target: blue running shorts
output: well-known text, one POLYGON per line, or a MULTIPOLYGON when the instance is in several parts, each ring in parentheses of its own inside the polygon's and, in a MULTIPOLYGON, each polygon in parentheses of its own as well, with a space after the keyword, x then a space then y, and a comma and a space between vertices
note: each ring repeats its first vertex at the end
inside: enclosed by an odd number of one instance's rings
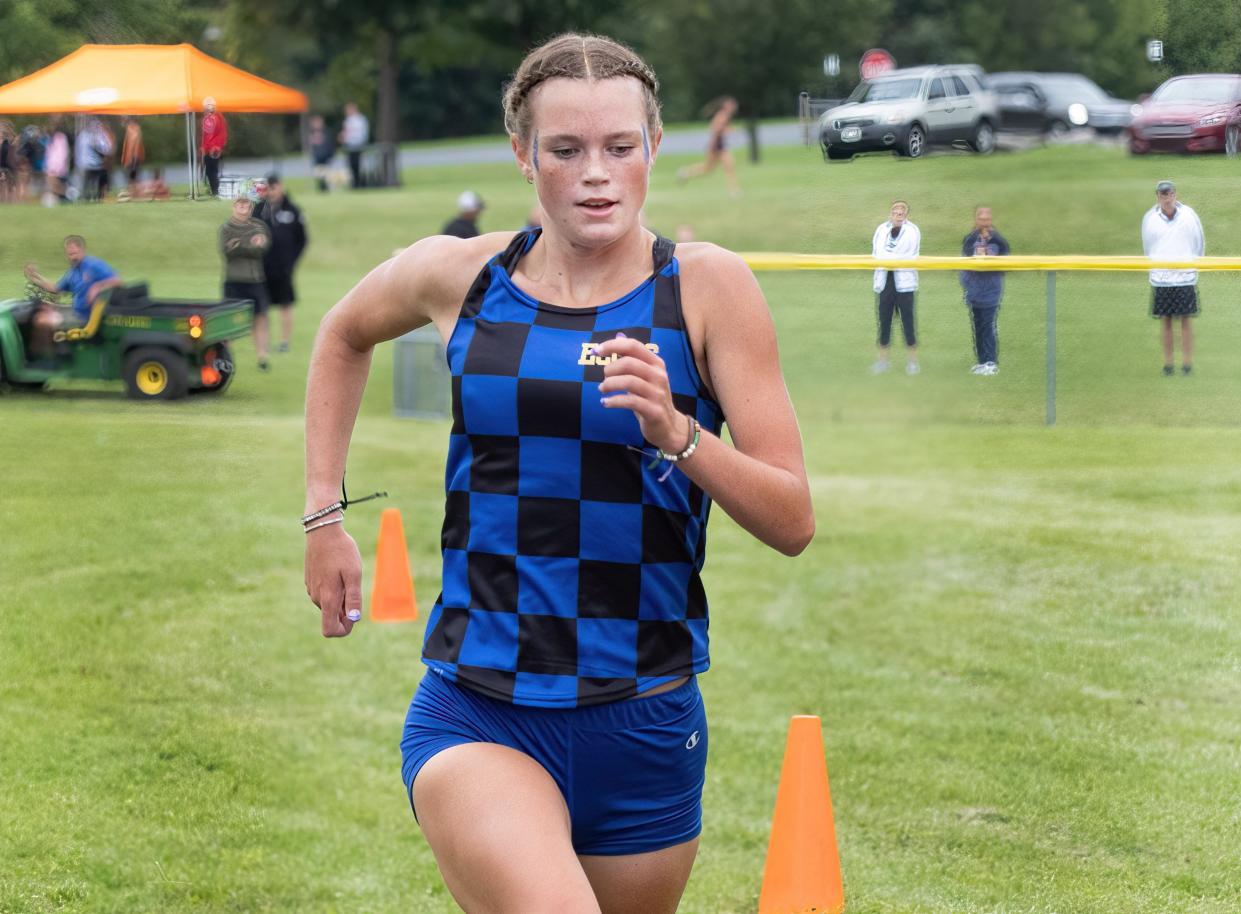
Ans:
POLYGON ((432 669, 423 677, 409 708, 401 742, 403 779, 412 804, 412 784, 422 766, 435 754, 452 746, 476 742, 496 743, 521 751, 542 765, 558 785, 570 813, 574 851, 587 855, 626 855, 654 851, 689 841, 701 832, 701 802, 708 746, 706 712, 695 677, 670 692, 577 709, 550 709, 515 705, 485 696, 453 683, 432 669))

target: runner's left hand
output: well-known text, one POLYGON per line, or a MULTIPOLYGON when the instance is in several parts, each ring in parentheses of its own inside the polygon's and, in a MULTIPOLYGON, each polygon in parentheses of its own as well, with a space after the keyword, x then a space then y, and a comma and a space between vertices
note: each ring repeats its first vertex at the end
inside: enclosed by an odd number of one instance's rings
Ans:
POLYGON ((609 361, 604 369, 605 380, 599 385, 604 408, 626 408, 634 411, 644 438, 652 444, 668 453, 676 453, 686 448, 686 418, 674 408, 665 362, 638 340, 619 336, 596 346, 597 355, 610 359, 613 354, 620 357, 609 361))

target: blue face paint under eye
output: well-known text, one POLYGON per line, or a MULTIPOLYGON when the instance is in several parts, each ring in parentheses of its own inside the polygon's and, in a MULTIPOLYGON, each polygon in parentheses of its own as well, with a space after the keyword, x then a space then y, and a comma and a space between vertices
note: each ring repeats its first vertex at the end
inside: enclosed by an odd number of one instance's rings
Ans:
POLYGON ((539 135, 537 131, 536 132, 533 143, 533 154, 532 163, 535 171, 539 171, 539 135))
POLYGON ((642 132, 642 138, 644 158, 645 162, 649 163, 650 159, 650 150, 648 136, 646 127, 643 125, 642 132))

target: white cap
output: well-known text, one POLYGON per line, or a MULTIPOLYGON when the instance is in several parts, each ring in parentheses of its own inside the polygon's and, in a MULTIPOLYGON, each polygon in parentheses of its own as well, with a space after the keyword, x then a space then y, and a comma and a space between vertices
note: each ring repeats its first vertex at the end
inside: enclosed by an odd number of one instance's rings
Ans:
POLYGON ((457 208, 459 212, 466 212, 480 210, 484 209, 484 203, 480 196, 472 190, 466 190, 460 194, 457 200, 457 208))

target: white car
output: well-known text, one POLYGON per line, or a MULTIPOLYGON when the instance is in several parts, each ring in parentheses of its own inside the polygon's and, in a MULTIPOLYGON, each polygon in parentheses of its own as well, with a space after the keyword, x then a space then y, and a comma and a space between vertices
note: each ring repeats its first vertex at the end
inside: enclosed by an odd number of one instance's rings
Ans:
POLYGON ((861 152, 894 151, 911 158, 921 157, 930 145, 967 145, 979 153, 990 153, 995 148, 998 111, 994 96, 983 84, 983 71, 974 64, 918 67, 891 71, 859 84, 844 104, 827 111, 820 119, 820 142, 826 159, 846 160, 861 152))

